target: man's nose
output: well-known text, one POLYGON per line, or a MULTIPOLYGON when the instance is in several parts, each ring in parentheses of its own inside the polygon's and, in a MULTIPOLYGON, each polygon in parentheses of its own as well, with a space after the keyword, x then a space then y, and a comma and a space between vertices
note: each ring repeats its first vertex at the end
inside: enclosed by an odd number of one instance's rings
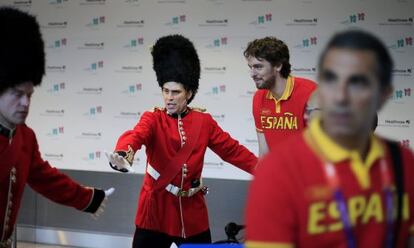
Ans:
POLYGON ((333 93, 335 97, 335 101, 339 103, 342 103, 347 102, 348 98, 348 94, 349 94, 348 90, 348 85, 345 83, 339 83, 336 88, 334 92, 333 93))
POLYGON ((251 68, 253 69, 250 69, 250 75, 252 78, 256 76, 256 72, 255 69, 251 68))
POLYGON ((20 102, 20 103, 22 106, 26 106, 26 107, 30 105, 30 97, 26 95, 25 95, 21 97, 20 102))

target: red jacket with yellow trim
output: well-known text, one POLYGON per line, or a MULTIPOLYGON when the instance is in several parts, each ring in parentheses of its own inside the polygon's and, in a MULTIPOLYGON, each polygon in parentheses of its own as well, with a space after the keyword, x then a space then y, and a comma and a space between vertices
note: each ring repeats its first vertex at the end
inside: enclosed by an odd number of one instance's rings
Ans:
POLYGON ((37 141, 34 133, 30 128, 25 125, 18 125, 10 142, 9 137, 0 134, 0 155, 1 159, 0 164, 0 241, 5 241, 9 239, 13 231, 16 221, 24 189, 27 184, 40 194, 55 202, 89 212, 95 212, 99 207, 105 196, 104 191, 82 186, 60 172, 55 168, 51 167, 48 162, 42 159, 39 150, 37 141))
MULTIPOLYGON (((252 174, 257 162, 257 157, 228 134, 221 129, 211 115, 190 109, 188 113, 181 119, 183 130, 179 131, 178 118, 168 115, 164 109, 155 109, 154 112, 145 112, 133 130, 125 132, 119 139, 115 151, 127 151, 130 145, 135 153, 144 144, 146 148, 147 162, 158 172, 162 171, 174 157, 181 147, 180 132, 183 131, 185 138, 192 139, 191 135, 186 134, 196 119, 202 120, 202 124, 199 136, 189 157, 185 163, 188 170, 187 176, 183 178, 180 172, 170 183, 179 187, 183 179, 183 189, 187 190, 192 187, 191 182, 195 179, 200 179, 203 167, 204 157, 207 147, 211 149, 224 160, 252 174)), ((209 228, 207 210, 203 194, 199 192, 191 197, 181 197, 181 208, 180 204, 180 198, 163 189, 154 191, 154 184, 156 180, 147 173, 144 178, 144 182, 140 194, 135 224, 139 227, 146 229, 159 231, 174 236, 191 236, 205 231, 209 228)))
MULTIPOLYGON (((305 248, 318 247, 346 247, 346 238, 338 209, 331 190, 328 185, 323 167, 325 162, 315 151, 312 143, 308 142, 305 132, 295 135, 283 143, 277 151, 272 151, 261 160, 255 173, 255 177, 249 189, 246 211, 246 248, 271 247, 301 247, 305 248)), ((353 171, 348 160, 336 163, 335 166, 341 182, 341 189, 346 199, 350 219, 353 225, 353 232, 356 237, 358 247, 384 247, 386 234, 386 209, 380 169, 380 162, 378 158, 369 170, 370 186, 367 190, 362 188, 353 171)), ((400 147, 401 159, 403 164, 404 178, 404 194, 403 213, 397 247, 406 247, 410 235, 414 235, 414 182, 411 177, 414 173, 414 155, 409 149, 400 147)), ((386 150, 385 155, 385 161, 391 172, 393 167, 390 152, 384 141, 380 140, 386 150)))

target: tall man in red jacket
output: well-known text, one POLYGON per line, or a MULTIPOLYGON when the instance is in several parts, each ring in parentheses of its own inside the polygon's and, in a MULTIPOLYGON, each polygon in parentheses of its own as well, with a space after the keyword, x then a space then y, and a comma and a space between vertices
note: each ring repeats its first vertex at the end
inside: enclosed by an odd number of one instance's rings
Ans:
POLYGON ((146 173, 140 195, 135 223, 137 227, 134 238, 133 246, 142 248, 149 247, 168 248, 173 242, 178 245, 182 243, 210 243, 211 239, 206 205, 203 192, 203 185, 201 177, 206 149, 210 148, 224 160, 250 173, 254 170, 257 161, 257 157, 220 128, 211 115, 197 109, 188 107, 198 90, 200 73, 200 64, 198 56, 192 42, 180 35, 172 35, 160 38, 152 48, 153 65, 165 104, 165 108, 156 108, 150 112, 145 112, 140 120, 132 130, 126 132, 119 138, 114 153, 108 155, 112 167, 121 170, 126 170, 133 161, 134 153, 144 145, 146 146, 147 164, 146 173))
POLYGON ((282 41, 274 37, 266 37, 261 39, 257 39, 249 43, 244 52, 250 70, 250 74, 258 89, 255 94, 253 100, 253 113, 258 139, 260 157, 270 150, 277 149, 278 144, 289 136, 299 131, 305 127, 306 122, 304 118, 308 98, 316 87, 316 84, 310 80, 290 75, 291 67, 289 60, 289 50, 286 44, 282 41))
POLYGON ((45 69, 45 62, 44 45, 38 23, 33 16, 12 8, 0 8, 0 32, 2 36, 0 40, 0 167, 0 247, 11 247, 10 238, 15 225, 24 189, 27 184, 37 192, 58 203, 69 206, 87 212, 95 213, 101 205, 106 195, 110 194, 113 190, 104 191, 99 189, 82 186, 52 167, 45 161, 41 157, 35 134, 32 129, 24 124, 29 111, 30 98, 34 90, 34 86, 40 85, 45 69))

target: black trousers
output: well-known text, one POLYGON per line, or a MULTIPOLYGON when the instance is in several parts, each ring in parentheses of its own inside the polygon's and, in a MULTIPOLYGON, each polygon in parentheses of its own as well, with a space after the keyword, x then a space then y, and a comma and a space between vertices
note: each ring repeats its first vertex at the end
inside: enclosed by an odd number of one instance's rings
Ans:
POLYGON ((160 232, 138 228, 137 227, 134 236, 132 248, 170 248, 171 244, 174 243, 178 246, 185 243, 193 243, 191 244, 200 243, 198 244, 205 243, 211 243, 211 234, 209 229, 199 234, 186 238, 171 236, 167 234, 160 232))

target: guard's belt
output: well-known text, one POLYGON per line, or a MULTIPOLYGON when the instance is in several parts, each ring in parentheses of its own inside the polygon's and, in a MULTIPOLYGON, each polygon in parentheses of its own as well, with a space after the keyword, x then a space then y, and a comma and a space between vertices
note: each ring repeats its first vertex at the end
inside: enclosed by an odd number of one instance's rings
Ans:
MULTIPOLYGON (((203 184, 201 178, 198 186, 193 188, 191 188, 188 190, 184 190, 172 184, 168 184, 165 188, 167 191, 174 195, 178 197, 190 197, 194 195, 203 188, 203 184)), ((148 163, 146 172, 155 180, 159 179, 160 173, 153 168, 150 164, 149 165, 148 163)))

